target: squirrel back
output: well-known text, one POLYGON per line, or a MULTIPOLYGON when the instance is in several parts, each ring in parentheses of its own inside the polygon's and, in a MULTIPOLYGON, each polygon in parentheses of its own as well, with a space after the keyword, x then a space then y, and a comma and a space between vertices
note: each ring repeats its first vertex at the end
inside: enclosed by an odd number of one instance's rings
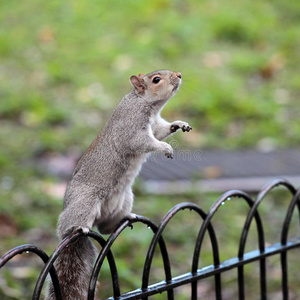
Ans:
MULTIPOLYGON (((169 99, 175 95, 181 83, 181 73, 166 70, 162 70, 146 74, 134 75, 129 78, 133 88, 121 101, 114 111, 104 127, 94 141, 81 158, 75 168, 67 187, 64 199, 64 208, 59 218, 58 225, 58 235, 62 239, 76 230, 81 229, 87 233, 93 226, 97 226, 101 234, 108 234, 114 231, 123 218, 132 218, 136 217, 131 212, 133 201, 132 184, 148 154, 157 151, 162 152, 169 158, 173 158, 173 148, 162 140, 179 129, 183 131, 188 131, 192 129, 186 122, 180 121, 170 123, 160 117, 160 112, 169 99)), ((87 237, 83 237, 62 252, 55 265, 61 284, 63 299, 85 299, 89 282, 89 276, 95 255, 95 248, 87 237)), ((54 299, 53 288, 50 286, 47 300, 54 299)))

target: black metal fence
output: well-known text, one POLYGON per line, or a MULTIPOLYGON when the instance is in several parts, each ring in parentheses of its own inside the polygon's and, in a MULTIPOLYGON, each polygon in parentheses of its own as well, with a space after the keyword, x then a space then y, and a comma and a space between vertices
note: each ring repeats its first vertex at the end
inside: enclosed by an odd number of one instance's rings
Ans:
MULTIPOLYGON (((96 283, 105 258, 107 258, 112 279, 113 295, 110 299, 148 299, 149 296, 164 292, 167 299, 174 299, 174 289, 183 285, 191 285, 191 299, 199 299, 197 287, 204 278, 214 277, 215 287, 214 286, 215 299, 222 300, 222 273, 235 268, 237 273, 238 299, 245 299, 245 283, 244 266, 255 261, 259 262, 259 270, 257 275, 260 283, 260 299, 267 299, 267 275, 266 258, 270 256, 279 255, 281 262, 281 281, 282 299, 289 299, 288 274, 288 267, 287 258, 289 250, 300 247, 300 237, 288 239, 289 230, 293 213, 297 205, 299 219, 300 215, 300 187, 297 191, 289 182, 283 179, 277 179, 265 185, 254 201, 246 192, 234 190, 225 193, 214 203, 207 214, 200 207, 193 203, 182 203, 177 205, 166 214, 158 227, 148 218, 140 216, 135 220, 125 220, 107 240, 91 230, 87 235, 101 245, 102 249, 98 256, 91 276, 88 294, 88 299, 94 299, 96 283), (146 256, 143 272, 141 288, 121 295, 117 268, 111 248, 115 241, 125 228, 137 222, 145 223, 153 232, 153 237, 146 256), (166 227, 171 219, 180 211, 185 209, 194 210, 203 221, 199 231, 195 246, 191 264, 190 272, 172 278, 171 266, 167 249, 163 234, 166 227), (249 209, 240 238, 237 256, 222 262, 220 260, 220 251, 217 238, 211 220, 220 206, 233 197, 239 197, 248 203, 249 209), (291 198, 281 230, 281 238, 279 243, 266 246, 263 225, 258 209, 259 205, 270 191, 279 185, 290 193, 291 198), (149 286, 149 276, 156 246, 159 245, 164 268, 165 280, 149 286), (198 269, 202 244, 206 233, 208 233, 212 249, 213 265, 198 269), (255 221, 258 240, 258 249, 250 252, 244 253, 250 226, 255 221)), ((44 251, 33 245, 22 245, 11 250, 0 259, 0 269, 16 255, 25 252, 32 252, 39 256, 45 264, 36 283, 32 299, 40 299, 41 292, 47 275, 50 273, 55 289, 57 299, 61 299, 59 284, 53 264, 64 248, 84 234, 81 232, 75 232, 60 243, 49 258, 44 251)), ((299 260, 295 263, 300 264, 300 254, 299 260)))

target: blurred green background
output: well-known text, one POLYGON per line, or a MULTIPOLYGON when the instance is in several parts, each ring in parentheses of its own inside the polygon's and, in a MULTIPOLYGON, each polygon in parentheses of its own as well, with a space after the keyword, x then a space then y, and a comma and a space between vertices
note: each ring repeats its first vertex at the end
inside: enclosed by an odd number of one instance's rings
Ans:
MULTIPOLYGON (((193 133, 175 135, 182 145, 200 149, 217 148, 226 149, 270 147, 274 149, 300 146, 300 103, 298 98, 300 90, 300 2, 292 0, 250 0, 243 1, 229 0, 178 1, 174 0, 128 1, 60 1, 12 0, 0 2, 0 224, 3 228, 0 246, 0 254, 19 244, 32 242, 43 248, 50 254, 56 245, 55 230, 57 217, 62 207, 62 196, 65 182, 43 170, 37 162, 45 157, 60 155, 78 156, 89 146, 121 98, 130 90, 129 77, 134 74, 146 73, 159 69, 171 69, 182 73, 183 83, 179 92, 168 104, 162 115, 169 120, 182 119, 188 121, 193 128, 193 133)), ((188 200, 198 203, 206 211, 219 195, 199 195, 194 194, 172 197, 152 197, 137 192, 135 212, 151 217, 157 222, 176 203, 188 200)), ((20 269, 14 272, 6 270, 0 275, 0 299, 29 299, 32 285, 40 266, 33 270, 27 260, 19 258, 16 263, 20 269)), ((139 286, 139 277, 130 267, 130 236, 116 251, 127 263, 120 261, 121 269, 120 274, 126 283, 124 290, 139 286)), ((177 250, 186 247, 184 239, 179 237, 173 248, 177 250)), ((135 236, 147 244, 145 232, 141 230, 135 236)), ((235 239, 228 247, 236 249, 235 239)), ((134 262, 142 261, 144 256, 140 255, 134 262)), ((184 290, 180 299, 187 299, 184 290)), ((110 295, 107 287, 104 296, 110 295)), ((107 286, 103 278, 102 287, 107 286)), ((193 248, 192 241, 188 247, 193 248)))

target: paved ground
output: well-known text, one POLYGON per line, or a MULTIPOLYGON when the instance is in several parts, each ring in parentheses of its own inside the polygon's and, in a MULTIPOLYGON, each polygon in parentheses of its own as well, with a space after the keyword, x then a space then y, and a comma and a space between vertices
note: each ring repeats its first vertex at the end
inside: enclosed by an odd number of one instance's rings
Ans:
POLYGON ((258 191, 269 181, 275 178, 285 178, 291 181, 296 187, 300 185, 300 150, 290 150, 266 152, 261 152, 253 150, 235 151, 187 151, 177 152, 173 160, 169 160, 160 154, 150 157, 143 167, 140 175, 146 182, 145 186, 148 192, 157 193, 165 193, 181 191, 191 188, 207 191, 225 191, 229 189, 240 189, 248 191, 258 191))
MULTIPOLYGON (((261 152, 253 150, 235 151, 207 150, 199 151, 183 150, 175 153, 174 159, 168 159, 162 154, 158 154, 150 156, 141 171, 140 176, 145 183, 145 189, 150 193, 176 193, 185 191, 191 188, 202 191, 226 191, 232 189, 240 189, 246 191, 259 191, 264 184, 275 178, 285 178, 289 180, 297 187, 300 185, 300 151, 294 149, 281 151, 261 152)), ((79 157, 75 155, 58 156, 44 158, 39 161, 39 165, 46 169, 47 172, 65 178, 69 177, 79 157)))

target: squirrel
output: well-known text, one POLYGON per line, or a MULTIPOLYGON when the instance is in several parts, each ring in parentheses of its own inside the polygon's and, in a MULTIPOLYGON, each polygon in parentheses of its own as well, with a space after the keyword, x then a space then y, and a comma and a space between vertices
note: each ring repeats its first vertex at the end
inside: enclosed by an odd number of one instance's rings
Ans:
MULTIPOLYGON (((173 150, 170 145, 162 140, 180 129, 185 132, 192 130, 188 123, 181 121, 168 122, 160 116, 160 112, 169 99, 175 95, 181 83, 181 73, 167 70, 161 70, 146 74, 133 75, 129 78, 133 88, 120 102, 105 125, 91 145, 83 155, 75 168, 67 187, 64 198, 64 208, 59 218, 57 231, 60 239, 64 239, 73 232, 80 229, 86 234, 95 225, 101 234, 109 234, 113 232, 124 218, 136 218, 135 214, 131 213, 133 202, 132 184, 148 154, 152 152, 162 152, 169 158, 173 158, 173 150)), ((83 236, 65 248, 55 263, 63 299, 86 299, 89 283, 89 278, 96 255, 95 247, 87 236, 83 236)), ((55 299, 52 283, 50 283, 48 289, 46 300, 55 299)))

